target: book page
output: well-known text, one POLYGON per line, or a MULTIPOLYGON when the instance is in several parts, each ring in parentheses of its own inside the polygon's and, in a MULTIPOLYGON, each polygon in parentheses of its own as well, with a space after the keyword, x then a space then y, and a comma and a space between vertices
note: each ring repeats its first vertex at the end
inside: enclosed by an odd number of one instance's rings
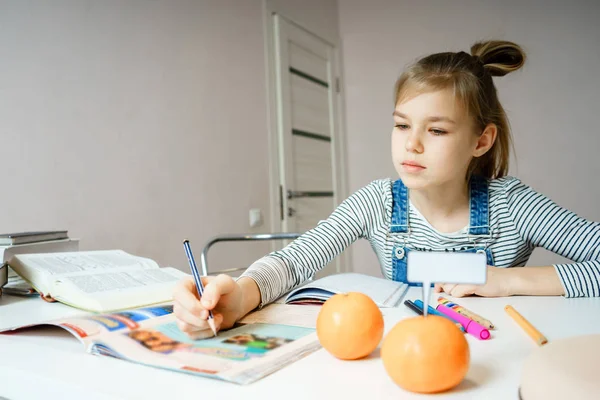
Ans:
POLYGON ((38 272, 50 274, 56 276, 60 276, 79 273, 87 273, 100 270, 127 269, 139 269, 158 268, 158 265, 152 260, 131 255, 121 250, 108 250, 106 251, 74 252, 51 253, 16 255, 17 262, 10 263, 17 272, 21 269, 32 269, 38 272))
POLYGON ((164 302, 171 301, 175 284, 188 274, 173 268, 162 268, 158 269, 134 270, 80 274, 64 276, 55 281, 49 294, 57 300, 71 306, 94 312, 104 312, 144 306, 164 302))
POLYGON ((321 306, 290 305, 273 303, 260 310, 255 311, 249 314, 239 322, 243 324, 261 323, 274 324, 280 324, 312 328, 316 328, 316 322, 321 306))
POLYGON ((71 284, 78 288, 81 292, 88 294, 96 294, 105 292, 118 291, 125 289, 130 289, 172 282, 177 282, 182 276, 181 274, 173 273, 173 269, 167 268, 161 269, 136 270, 116 272, 104 272, 92 274, 66 276, 55 282, 55 286, 63 284, 71 284))

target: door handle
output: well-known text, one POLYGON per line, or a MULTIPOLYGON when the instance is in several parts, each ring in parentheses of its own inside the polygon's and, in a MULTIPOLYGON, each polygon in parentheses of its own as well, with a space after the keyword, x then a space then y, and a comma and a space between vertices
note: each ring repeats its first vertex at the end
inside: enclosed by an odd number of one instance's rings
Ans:
POLYGON ((334 195, 335 194, 331 191, 296 191, 288 190, 287 193, 287 199, 299 198, 306 197, 333 197, 334 195))

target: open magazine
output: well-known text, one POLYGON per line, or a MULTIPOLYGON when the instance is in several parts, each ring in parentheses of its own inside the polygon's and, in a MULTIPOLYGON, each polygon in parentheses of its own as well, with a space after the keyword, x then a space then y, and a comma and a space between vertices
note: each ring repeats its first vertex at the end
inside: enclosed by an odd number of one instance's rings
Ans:
POLYGON ((110 356, 145 365, 242 384, 251 383, 320 348, 320 344, 314 329, 300 326, 259 323, 241 324, 229 330, 221 332, 215 338, 196 340, 191 339, 177 328, 172 305, 166 304, 106 314, 91 314, 78 317, 63 318, 39 324, 10 328, 4 332, 17 332, 21 329, 30 328, 41 325, 53 325, 63 328, 79 339, 85 346, 87 352, 96 355, 110 356))
POLYGON ((408 285, 404 283, 358 273, 341 273, 324 277, 308 283, 293 290, 286 296, 284 302, 287 304, 313 304, 318 305, 322 304, 334 295, 339 293, 358 292, 365 294, 371 298, 378 306, 383 308, 399 306, 408 289, 408 285))

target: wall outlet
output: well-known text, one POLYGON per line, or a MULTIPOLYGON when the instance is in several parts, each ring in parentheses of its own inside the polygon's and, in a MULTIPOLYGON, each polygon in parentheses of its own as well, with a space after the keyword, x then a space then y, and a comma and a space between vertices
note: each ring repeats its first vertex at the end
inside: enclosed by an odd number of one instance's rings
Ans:
POLYGON ((261 209, 250 209, 249 214, 249 221, 250 227, 256 227, 261 226, 263 222, 261 209))

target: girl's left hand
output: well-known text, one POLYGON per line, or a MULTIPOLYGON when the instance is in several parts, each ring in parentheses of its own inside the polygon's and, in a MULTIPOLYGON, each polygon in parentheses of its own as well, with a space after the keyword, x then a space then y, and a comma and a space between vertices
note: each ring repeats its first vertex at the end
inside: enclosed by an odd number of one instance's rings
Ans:
POLYGON ((509 268, 499 268, 491 266, 487 266, 487 282, 483 285, 456 284, 446 283, 436 283, 434 289, 436 293, 444 292, 454 297, 463 297, 471 295, 476 295, 484 297, 506 297, 511 296, 510 279, 510 274, 511 272, 509 268))

